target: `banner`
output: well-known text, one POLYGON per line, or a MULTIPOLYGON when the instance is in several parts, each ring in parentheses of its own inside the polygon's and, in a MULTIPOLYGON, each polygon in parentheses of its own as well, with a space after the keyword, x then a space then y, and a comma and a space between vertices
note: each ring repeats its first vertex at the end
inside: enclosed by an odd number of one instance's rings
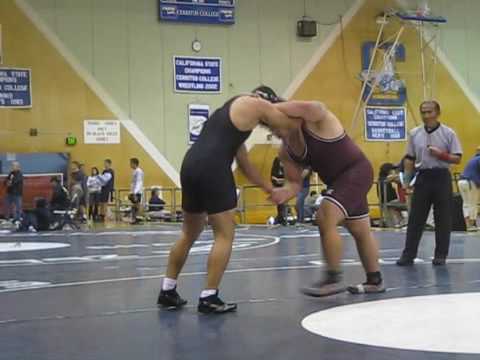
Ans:
POLYGON ((235 0, 159 0, 159 16, 160 20, 176 22, 182 22, 208 24, 219 24, 230 25, 235 23, 235 0))
POLYGON ((182 57, 178 56, 174 56, 174 88, 175 92, 192 93, 220 93, 222 80, 221 76, 222 70, 222 62, 221 58, 182 57))
POLYGON ((0 108, 31 108, 32 104, 31 93, 31 69, 7 68, 0 68, 0 108))
POLYGON ((188 108, 188 117, 189 139, 189 145, 195 143, 198 139, 205 123, 208 120, 210 107, 208 105, 190 104, 188 108))
POLYGON ((406 140, 407 131, 406 130, 406 109, 403 107, 365 107, 365 121, 366 141, 402 141, 406 140))
POLYGON ((84 144, 120 144, 120 121, 114 120, 84 120, 84 144))

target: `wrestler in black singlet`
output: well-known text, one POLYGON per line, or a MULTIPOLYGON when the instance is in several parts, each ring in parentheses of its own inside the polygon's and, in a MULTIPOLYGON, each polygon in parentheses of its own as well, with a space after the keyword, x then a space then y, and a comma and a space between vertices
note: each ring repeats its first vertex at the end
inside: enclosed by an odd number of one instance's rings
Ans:
POLYGON ((181 167, 182 203, 183 210, 190 213, 197 213, 206 212, 211 215, 236 208, 237 204, 236 187, 231 167, 234 158, 240 147, 253 131, 239 131, 232 122, 230 116, 230 109, 232 104, 238 97, 231 99, 213 113, 205 124, 197 142, 193 144, 185 156, 181 167))

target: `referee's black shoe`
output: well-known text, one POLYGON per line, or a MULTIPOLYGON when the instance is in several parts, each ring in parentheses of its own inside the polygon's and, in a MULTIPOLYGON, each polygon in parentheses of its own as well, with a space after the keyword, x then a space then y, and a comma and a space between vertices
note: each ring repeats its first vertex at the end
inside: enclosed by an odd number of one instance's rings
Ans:
POLYGON ((414 259, 407 257, 402 255, 396 262, 397 266, 413 266, 414 264, 414 259))
POLYGON ((220 314, 237 311, 237 305, 233 303, 225 303, 220 299, 218 295, 218 290, 217 293, 204 298, 200 298, 198 306, 198 312, 205 314, 220 314))
POLYGON ((177 310, 181 308, 188 303, 187 302, 187 301, 180 297, 180 296, 177 292, 175 287, 174 289, 170 290, 161 290, 159 296, 158 295, 157 305, 167 309, 168 310, 177 310))
POLYGON ((444 258, 435 258, 432 260, 432 264, 435 266, 442 266, 446 265, 446 259, 444 258))

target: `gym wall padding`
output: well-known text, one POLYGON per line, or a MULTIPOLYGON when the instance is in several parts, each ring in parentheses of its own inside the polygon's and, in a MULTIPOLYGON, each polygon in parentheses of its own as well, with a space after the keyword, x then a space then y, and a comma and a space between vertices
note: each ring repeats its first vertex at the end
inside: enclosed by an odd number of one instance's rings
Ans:
POLYGON ((131 176, 128 158, 138 157, 145 172, 146 185, 159 184, 165 186, 173 186, 172 182, 129 133, 122 126, 121 135, 121 144, 109 145, 83 145, 83 120, 88 119, 116 119, 109 110, 49 42, 16 6, 13 0, 2 0, 0 4, 0 20, 3 32, 3 40, 4 66, 32 68, 32 88, 33 108, 24 110, 0 109, 0 152, 26 153, 31 152, 67 152, 71 154, 71 159, 85 162, 87 171, 92 166, 102 167, 104 158, 111 158, 117 173, 117 188, 128 188, 131 176), (65 146, 65 138, 70 133, 78 137, 78 145, 71 147, 65 146), (31 128, 38 128, 38 136, 32 137, 28 134, 31 128))

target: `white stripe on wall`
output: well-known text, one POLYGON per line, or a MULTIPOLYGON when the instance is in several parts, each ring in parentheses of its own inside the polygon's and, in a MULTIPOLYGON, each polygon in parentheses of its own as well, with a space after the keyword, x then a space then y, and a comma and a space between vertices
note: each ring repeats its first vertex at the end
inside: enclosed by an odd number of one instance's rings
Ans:
POLYGON ((115 101, 112 97, 94 77, 86 70, 55 33, 49 27, 31 6, 30 6, 26 0, 14 0, 17 6, 29 19, 63 57, 79 76, 99 98, 112 113, 120 120, 124 127, 144 150, 157 164, 177 186, 180 186, 179 176, 178 172, 133 121, 129 120, 129 117, 115 101))

